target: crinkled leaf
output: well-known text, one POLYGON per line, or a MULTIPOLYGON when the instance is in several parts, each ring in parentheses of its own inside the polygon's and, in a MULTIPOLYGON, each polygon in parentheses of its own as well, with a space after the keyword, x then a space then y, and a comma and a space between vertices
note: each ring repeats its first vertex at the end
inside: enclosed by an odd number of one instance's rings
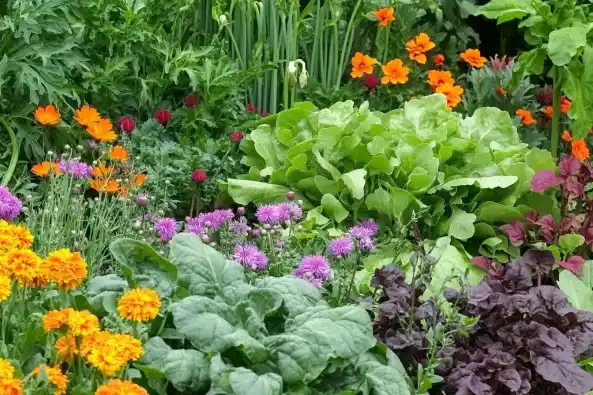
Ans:
POLYGON ((543 170, 539 170, 533 177, 531 181, 531 191, 540 193, 546 191, 547 189, 561 185, 564 181, 561 177, 557 176, 554 171, 545 169, 543 170))
POLYGON ((285 309, 287 310, 289 317, 293 317, 303 313, 321 301, 321 294, 317 288, 307 281, 291 276, 285 277, 267 277, 257 280, 255 284, 257 288, 273 290, 281 295, 285 309))

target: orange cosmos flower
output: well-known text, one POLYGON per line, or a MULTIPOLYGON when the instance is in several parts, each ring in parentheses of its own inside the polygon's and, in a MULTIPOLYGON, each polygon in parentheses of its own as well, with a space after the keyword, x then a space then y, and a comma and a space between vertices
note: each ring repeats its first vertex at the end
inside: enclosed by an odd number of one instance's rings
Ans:
POLYGON ((112 173, 114 169, 113 167, 106 167, 102 161, 99 161, 98 165, 97 166, 93 168, 92 174, 94 177, 101 178, 109 177, 112 173))
POLYGON ((561 112, 566 114, 567 113, 570 111, 572 104, 572 103, 566 96, 562 96, 560 107, 561 108, 561 112))
POLYGON ((389 24, 395 20, 394 9, 392 8, 382 8, 374 12, 374 16, 376 17, 379 22, 380 27, 385 27, 389 24))
POLYGON ((123 146, 119 145, 116 146, 111 148, 110 147, 109 156, 111 160, 117 160, 123 162, 127 162, 128 158, 128 152, 123 146))
POLYGON ((505 96, 506 92, 505 91, 502 87, 498 86, 497 85, 496 90, 497 94, 500 96, 505 96))
POLYGON ((406 48, 409 54, 409 58, 421 64, 425 64, 427 60, 425 53, 435 47, 435 43, 431 41, 429 36, 425 33, 421 33, 413 39, 408 41, 406 44, 406 48))
POLYGON ((116 140, 117 136, 113 129, 112 123, 107 119, 102 118, 98 121, 88 126, 87 131, 95 140, 108 142, 116 140))
POLYGON ((536 120, 533 117, 530 111, 525 109, 517 109, 516 114, 520 119, 522 123, 522 124, 527 126, 536 124, 536 120))
POLYGON ((78 109, 75 113, 75 119, 81 126, 85 127, 89 127, 93 124, 99 121, 101 117, 98 111, 93 107, 89 105, 85 105, 78 109))
POLYGON ((455 82, 450 72, 449 71, 433 70, 428 71, 428 84, 432 86, 434 90, 439 86, 447 83, 453 85, 455 82))
POLYGON ((377 62, 375 58, 371 58, 370 56, 362 54, 361 52, 357 52, 351 61, 352 67, 351 78, 359 78, 366 74, 373 74, 373 67, 377 62))
POLYGON ((436 54, 434 58, 434 64, 437 66, 441 66, 445 64, 445 58, 443 54, 436 54))
POLYGON ((41 163, 34 165, 31 170, 33 174, 42 177, 47 177, 50 173, 58 176, 63 174, 59 169, 58 163, 55 163, 46 161, 41 163))
POLYGON ((99 179, 91 179, 90 184, 91 188, 99 192, 103 192, 112 193, 118 192, 120 188, 118 184, 115 180, 109 179, 111 180, 99 179))
POLYGON ((547 118, 551 119, 553 116, 553 107, 551 106, 547 106, 543 108, 542 111, 547 118))
POLYGON ((461 96, 465 90, 459 86, 453 85, 455 84, 446 83, 437 87, 435 91, 438 93, 444 94, 447 98, 447 105, 449 109, 456 107, 461 101, 461 96))
POLYGON ((137 186, 138 186, 144 183, 147 178, 146 174, 140 173, 136 175, 132 181, 132 185, 137 186))
POLYGON ((572 141, 571 145, 572 153, 574 156, 578 158, 581 162, 586 159, 588 159, 590 155, 589 150, 584 139, 579 139, 581 140, 572 141))
POLYGON ((570 132, 568 130, 564 130, 563 134, 562 135, 562 140, 568 143, 572 141, 572 138, 570 132))
POLYGON ((471 66, 478 68, 482 68, 487 60, 486 58, 481 56, 479 49, 467 49, 466 51, 460 54, 461 59, 462 59, 471 66))
POLYGON ((44 106, 40 106, 34 111, 34 115, 36 120, 40 125, 47 126, 54 126, 60 124, 61 118, 60 111, 55 106, 51 105, 44 106))
POLYGON ((390 60, 386 65, 382 65, 383 75, 381 79, 382 84, 403 84, 408 81, 409 67, 404 66, 403 62, 399 59, 390 60))

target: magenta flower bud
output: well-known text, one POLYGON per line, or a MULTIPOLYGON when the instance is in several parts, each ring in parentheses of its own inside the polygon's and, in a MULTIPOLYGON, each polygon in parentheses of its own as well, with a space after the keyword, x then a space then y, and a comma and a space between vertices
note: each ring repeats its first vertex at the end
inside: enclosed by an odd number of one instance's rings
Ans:
POLYGON ((291 191, 286 194, 286 196, 289 201, 293 201, 295 197, 295 196, 294 192, 291 191))
POLYGON ((140 206, 146 206, 148 203, 148 198, 145 194, 141 194, 137 196, 135 202, 140 206))
POLYGON ((237 210, 237 215, 240 216, 244 216, 246 211, 244 207, 239 207, 237 210))
POLYGON ((89 140, 88 143, 88 148, 91 149, 97 148, 96 147, 97 145, 95 141, 93 140, 89 140))

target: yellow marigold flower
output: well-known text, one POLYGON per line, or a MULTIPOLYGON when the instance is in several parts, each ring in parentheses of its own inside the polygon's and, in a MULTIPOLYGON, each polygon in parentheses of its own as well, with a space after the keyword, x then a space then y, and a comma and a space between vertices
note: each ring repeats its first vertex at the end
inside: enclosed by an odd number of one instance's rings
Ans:
POLYGON ((98 111, 93 107, 89 105, 84 105, 75 112, 75 119, 80 125, 84 127, 88 127, 93 124, 99 121, 101 117, 98 111))
POLYGON ((118 312, 122 318, 140 322, 153 320, 158 314, 160 308, 161 302, 158 294, 153 290, 145 288, 137 288, 130 290, 122 296, 118 303, 118 312))
POLYGON ((70 330, 70 333, 76 336, 87 336, 95 332, 99 331, 100 327, 99 321, 97 317, 87 310, 77 311, 73 309, 68 316, 67 324, 70 330))
POLYGON ((102 385, 96 390, 95 395, 148 395, 148 392, 143 388, 129 381, 118 380, 112 380, 102 385))
POLYGON ((48 380, 52 384, 57 387, 53 395, 62 395, 66 394, 67 387, 68 383, 68 377, 63 373, 58 365, 52 367, 45 365, 40 365, 33 370, 33 374, 38 375, 41 373, 42 369, 45 370, 48 380))
POLYGON ((22 395, 23 393, 21 382, 19 379, 9 378, 0 378, 0 395, 22 395))
POLYGON ((52 310, 47 313, 42 319, 45 332, 50 332, 56 330, 58 330, 68 323, 69 316, 74 310, 71 308, 66 308, 59 310, 52 310))
POLYGON ((88 356, 92 350, 98 349, 100 347, 110 338, 111 334, 105 331, 99 331, 91 334, 91 335, 83 337, 80 348, 80 354, 84 357, 88 356))
POLYGON ((34 286, 38 277, 42 259, 34 252, 27 249, 18 249, 16 250, 9 251, 6 257, 6 265, 10 273, 9 274, 18 282, 20 286, 34 286))
POLYGON ((79 252, 72 252, 67 249, 60 249, 50 253, 43 262, 41 266, 42 277, 44 280, 56 283, 58 287, 67 290, 71 290, 77 287, 83 282, 87 275, 86 263, 79 252))
POLYGON ((0 276, 0 302, 2 302, 6 300, 11 294, 11 290, 12 284, 11 279, 5 276, 0 276))
POLYGON ((59 124, 61 120, 60 110, 51 104, 46 106, 40 106, 34 111, 34 115, 36 120, 40 125, 47 126, 54 126, 59 124))
POLYGON ((59 357, 63 360, 70 360, 74 357, 78 355, 79 351, 76 342, 75 337, 69 334, 64 335, 58 338, 55 345, 56 351, 59 357))
POLYGON ((0 379, 2 379, 13 378, 15 369, 9 361, 5 359, 0 359, 0 379))

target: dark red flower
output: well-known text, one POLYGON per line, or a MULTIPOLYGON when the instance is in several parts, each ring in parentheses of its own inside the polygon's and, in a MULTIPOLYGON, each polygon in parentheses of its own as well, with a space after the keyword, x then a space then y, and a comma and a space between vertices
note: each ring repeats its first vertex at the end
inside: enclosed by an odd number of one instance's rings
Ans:
POLYGON ((197 169, 193 171, 191 177, 193 182, 200 184, 207 180, 207 174, 204 170, 200 169, 197 169))
POLYGON ((543 106, 547 106, 552 105, 553 99, 553 90, 548 87, 546 87, 541 89, 537 92, 536 97, 537 101, 543 106))
POLYGON ((290 191, 288 192, 287 192, 286 196, 289 201, 293 201, 295 197, 295 196, 294 192, 290 191))
POLYGON ((157 110, 154 115, 154 117, 160 124, 164 126, 169 122, 171 117, 171 113, 168 110, 162 109, 161 110, 157 110))
POLYGON ((185 100, 185 105, 190 108, 194 108, 195 107, 199 104, 199 98, 197 95, 193 95, 194 94, 187 96, 187 98, 185 100))
POLYGON ((253 113, 257 112, 257 110, 254 104, 252 103, 248 103, 246 106, 246 111, 249 112, 253 113))
POLYGON ((377 76, 373 74, 366 74, 363 81, 365 86, 370 90, 373 90, 377 88, 379 81, 377 76))
POLYGON ((131 117, 125 116, 121 116, 117 122, 117 123, 120 129, 121 130, 126 133, 130 134, 135 128, 136 127, 135 122, 131 117))
POLYGON ((235 143, 239 143, 244 137, 244 135, 241 131, 237 130, 232 133, 230 138, 231 142, 235 143))

